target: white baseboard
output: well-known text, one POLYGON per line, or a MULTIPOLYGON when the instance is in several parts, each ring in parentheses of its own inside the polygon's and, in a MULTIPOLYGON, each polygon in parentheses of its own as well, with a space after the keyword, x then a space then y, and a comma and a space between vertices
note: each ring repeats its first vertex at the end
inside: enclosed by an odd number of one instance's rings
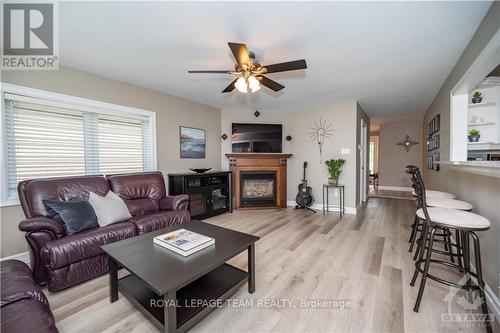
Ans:
MULTIPOLYGON (((345 213, 348 214, 353 214, 353 215, 357 214, 357 208, 353 207, 345 207, 345 213)), ((322 211, 323 207, 322 203, 314 203, 310 208, 315 210, 322 211)), ((339 212, 340 210, 341 209, 337 206, 329 205, 329 211, 332 212, 339 212)), ((287 201, 287 206, 291 207, 295 207, 297 202, 293 201, 287 201)))
POLYGON ((385 186, 379 185, 381 186, 377 186, 377 189, 384 190, 388 190, 403 191, 407 191, 411 192, 413 189, 410 187, 391 186, 385 186))
POLYGON ((25 252, 19 253, 11 256, 0 258, 0 261, 7 260, 19 260, 24 262, 29 265, 30 265, 30 259, 29 252, 27 251, 25 252))

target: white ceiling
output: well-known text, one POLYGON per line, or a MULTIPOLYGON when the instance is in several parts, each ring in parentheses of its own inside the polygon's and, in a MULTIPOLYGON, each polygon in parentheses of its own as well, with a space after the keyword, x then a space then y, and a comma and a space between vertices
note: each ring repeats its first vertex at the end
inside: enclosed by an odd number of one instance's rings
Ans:
POLYGON ((221 107, 246 107, 256 109, 287 109, 326 102, 336 96, 356 98, 372 117, 423 113, 429 105, 488 10, 491 2, 349 2, 293 3, 275 2, 233 3, 131 2, 60 2, 60 60, 62 65, 98 74, 118 80, 157 90, 209 105, 221 107), (268 75, 287 87, 277 94, 265 88, 254 94, 245 95, 235 91, 228 94, 221 94, 233 76, 221 74, 187 74, 187 69, 233 69, 234 60, 227 46, 228 41, 246 43, 263 64, 306 58, 308 70, 268 75))

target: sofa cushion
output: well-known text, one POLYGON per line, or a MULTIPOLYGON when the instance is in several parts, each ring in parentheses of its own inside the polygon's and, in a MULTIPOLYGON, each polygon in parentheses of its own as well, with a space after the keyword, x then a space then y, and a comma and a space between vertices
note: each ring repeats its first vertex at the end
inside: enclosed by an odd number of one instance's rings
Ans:
POLYGON ((132 217, 124 201, 117 195, 114 192, 110 191, 103 197, 91 191, 89 198, 89 202, 94 209, 97 216, 97 222, 101 227, 115 223, 122 222, 131 218, 132 217))
POLYGON ((52 219, 62 224, 63 224, 66 234, 73 234, 88 229, 94 228, 98 226, 97 217, 92 206, 85 200, 75 197, 68 201, 48 200, 43 200, 43 202, 46 207, 47 211, 52 219))
POLYGON ((135 236, 137 234, 134 223, 125 222, 123 223, 115 224, 88 230, 61 238, 47 242, 42 249, 41 254, 42 260, 46 268, 50 270, 56 269, 103 253, 101 246, 110 243, 135 236))
POLYGON ((148 213, 138 216, 132 218, 128 221, 135 225, 137 229, 137 234, 142 234, 161 229, 166 228, 170 226, 180 224, 185 222, 190 221, 190 215, 189 211, 185 210, 180 210, 176 211, 163 211, 152 213, 148 213))
POLYGON ((1 305, 2 307, 13 302, 23 299, 30 299, 41 303, 48 307, 48 302, 46 297, 34 281, 32 273, 29 267, 24 262, 17 260, 5 260, 0 262, 0 273, 1 295, 1 305))
POLYGON ((104 176, 81 176, 79 177, 49 178, 23 181, 18 184, 18 192, 23 210, 27 218, 31 218, 37 216, 43 216, 47 217, 49 216, 42 200, 54 200, 69 201, 72 197, 77 197, 87 200, 90 190, 100 195, 105 195, 109 190, 109 184, 107 180, 104 176))
POLYGON ((132 216, 137 216, 146 213, 159 211, 159 201, 166 195, 164 179, 160 172, 148 172, 146 173, 136 173, 130 174, 108 175, 107 177, 112 191, 124 199, 132 216))
POLYGON ((26 332, 49 333, 57 333, 58 331, 55 325, 54 317, 47 306, 39 302, 27 299, 22 299, 1 308, 1 323, 0 332, 26 332))

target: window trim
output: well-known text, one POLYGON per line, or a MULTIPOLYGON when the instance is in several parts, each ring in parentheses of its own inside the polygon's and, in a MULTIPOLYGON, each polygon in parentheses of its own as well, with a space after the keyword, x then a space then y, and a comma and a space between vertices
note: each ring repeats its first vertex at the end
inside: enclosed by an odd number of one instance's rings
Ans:
POLYGON ((6 128, 4 112, 5 104, 5 94, 11 94, 20 95, 27 98, 32 98, 41 99, 47 101, 49 105, 58 106, 74 109, 87 112, 96 112, 96 109, 102 114, 118 116, 135 116, 148 117, 151 134, 151 166, 153 170, 157 170, 157 153, 156 130, 156 113, 152 111, 94 100, 37 89, 11 84, 0 82, 1 106, 1 111, 0 115, 1 119, 0 134, 3 143, 0 152, 0 163, 2 170, 0 177, 1 181, 0 198, 0 207, 5 207, 19 205, 19 199, 8 199, 8 184, 7 151, 8 147, 5 138, 6 128))

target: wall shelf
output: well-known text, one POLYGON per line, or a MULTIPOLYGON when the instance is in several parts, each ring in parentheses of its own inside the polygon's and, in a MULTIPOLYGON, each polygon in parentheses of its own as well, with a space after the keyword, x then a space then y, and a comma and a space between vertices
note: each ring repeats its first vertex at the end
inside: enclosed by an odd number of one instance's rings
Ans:
POLYGON ((493 106, 497 103, 493 102, 483 102, 481 103, 475 103, 469 104, 469 107, 472 108, 486 107, 493 106))
POLYGON ((495 142, 468 142, 469 145, 473 145, 488 144, 495 144, 495 142))
POLYGON ((468 123, 468 126, 479 126, 490 125, 494 125, 497 123, 495 122, 483 122, 479 123, 468 123))

